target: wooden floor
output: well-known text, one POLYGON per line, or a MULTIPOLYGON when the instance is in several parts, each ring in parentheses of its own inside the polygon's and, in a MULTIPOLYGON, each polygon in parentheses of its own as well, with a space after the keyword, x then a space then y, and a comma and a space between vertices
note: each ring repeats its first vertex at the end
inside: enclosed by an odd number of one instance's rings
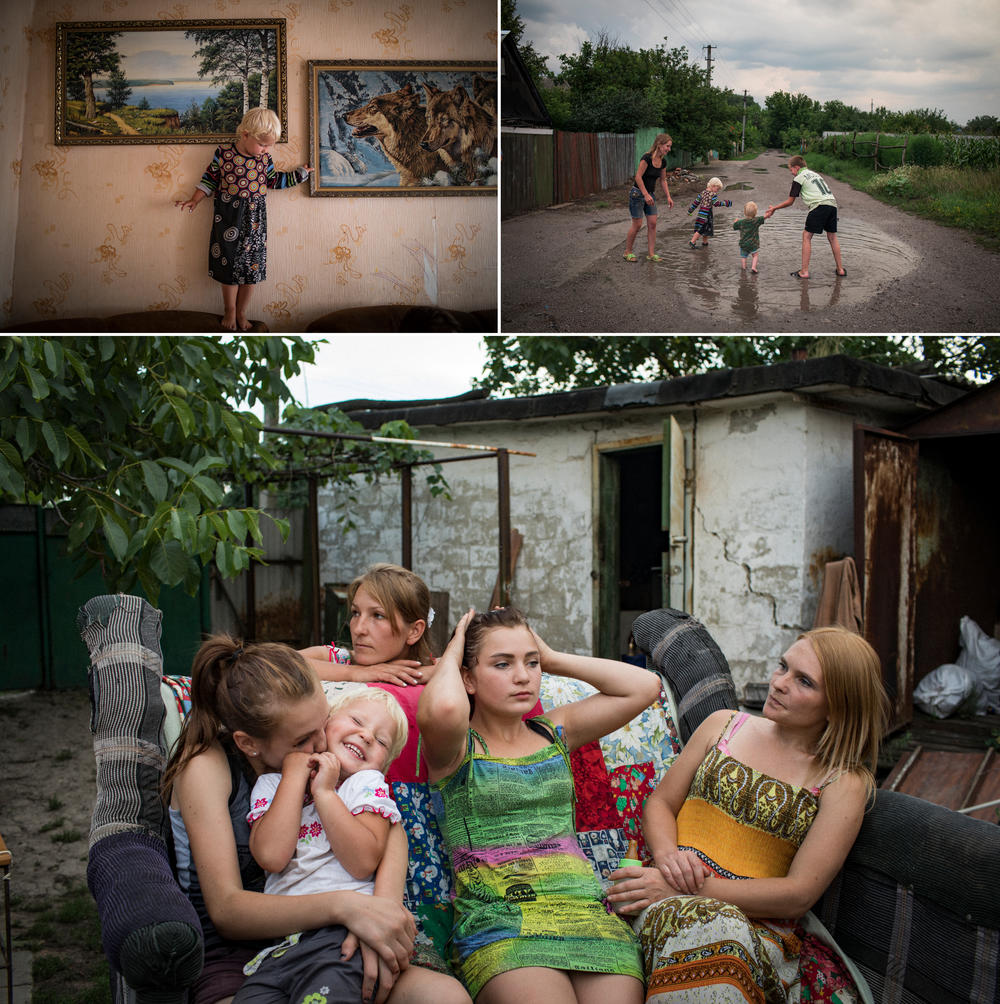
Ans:
MULTIPOLYGON (((967 719, 937 719, 915 712, 914 719, 906 733, 907 743, 899 750, 899 757, 880 787, 911 794, 952 809, 958 810, 1000 800, 1000 716, 977 716, 967 719)), ((1000 822, 1000 805, 993 804, 966 814, 995 823, 1000 822)))

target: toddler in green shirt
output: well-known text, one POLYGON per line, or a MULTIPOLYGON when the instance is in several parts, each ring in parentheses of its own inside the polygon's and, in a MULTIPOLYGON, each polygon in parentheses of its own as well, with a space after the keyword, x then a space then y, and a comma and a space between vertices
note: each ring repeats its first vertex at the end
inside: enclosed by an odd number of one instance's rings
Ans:
POLYGON ((733 222, 733 229, 739 231, 739 245, 741 260, 741 270, 746 271, 746 258, 751 257, 751 273, 757 274, 758 270, 757 266, 760 243, 759 238, 759 229, 765 221, 765 217, 757 217, 758 206, 752 201, 746 203, 744 207, 744 218, 733 222))

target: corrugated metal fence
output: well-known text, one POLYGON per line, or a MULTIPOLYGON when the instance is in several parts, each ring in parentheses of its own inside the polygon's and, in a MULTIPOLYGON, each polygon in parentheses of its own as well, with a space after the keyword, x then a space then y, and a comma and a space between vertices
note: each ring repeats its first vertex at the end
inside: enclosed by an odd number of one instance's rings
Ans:
MULTIPOLYGON (((535 209, 584 197, 592 193, 626 186, 634 175, 640 154, 649 148, 660 129, 646 128, 630 134, 592 133, 576 133, 535 129, 503 129, 501 135, 501 216, 507 217, 535 209)), ((675 151, 668 157, 667 167, 688 166, 692 157, 685 151, 675 151)))

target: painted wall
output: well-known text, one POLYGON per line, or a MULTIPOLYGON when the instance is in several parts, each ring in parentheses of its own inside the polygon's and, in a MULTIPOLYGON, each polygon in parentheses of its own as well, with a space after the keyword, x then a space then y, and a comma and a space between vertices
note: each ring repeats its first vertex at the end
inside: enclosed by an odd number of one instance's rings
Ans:
MULTIPOLYGON (((852 551, 852 416, 813 407, 796 398, 775 396, 675 413, 694 459, 693 612, 708 627, 730 662, 738 689, 746 682, 766 679, 775 660, 800 631, 811 628, 825 560, 852 551)), ((535 452, 536 458, 511 456, 511 524, 526 536, 514 577, 514 597, 551 646, 579 652, 591 651, 596 598, 594 585, 597 496, 595 446, 644 438, 659 439, 666 410, 651 409, 640 412, 419 429, 422 438, 477 443, 535 452)), ((489 459, 446 465, 453 501, 431 499, 415 474, 413 518, 414 569, 435 589, 449 590, 452 623, 469 604, 481 608, 488 602, 497 574, 496 463, 489 459)), ((393 478, 364 491, 351 514, 357 529, 343 536, 334 523, 333 496, 321 494, 321 576, 323 582, 345 582, 374 561, 400 560, 400 488, 393 478)))
MULTIPOLYGON (((69 0, 57 6, 36 0, 6 0, 0 32, 0 219, 6 239, 0 249, 0 324, 155 309, 221 311, 221 288, 206 274, 211 203, 188 215, 173 204, 189 197, 212 156, 213 144, 144 145, 96 147, 54 146, 55 23, 61 21, 282 17, 287 19, 288 139, 272 153, 279 170, 305 162, 308 149, 308 59, 496 60, 498 41, 496 0, 304 0, 274 3, 261 0, 216 0, 211 4, 164 4, 159 0, 69 0)), ((254 292, 250 312, 276 332, 301 331, 309 321, 339 307, 392 303, 433 304, 460 311, 497 305, 497 200, 495 196, 367 198, 310 197, 305 186, 268 194, 268 279, 254 292)))

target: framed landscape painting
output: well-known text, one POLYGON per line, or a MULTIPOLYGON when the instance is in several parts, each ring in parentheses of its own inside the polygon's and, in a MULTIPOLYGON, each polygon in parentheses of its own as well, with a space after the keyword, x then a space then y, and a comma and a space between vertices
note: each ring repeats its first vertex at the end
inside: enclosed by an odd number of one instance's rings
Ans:
POLYGON ((245 111, 255 106, 274 109, 282 125, 282 141, 287 134, 286 19, 266 19, 75 22, 57 22, 55 109, 55 142, 59 145, 218 143, 232 139, 245 111))
POLYGON ((309 61, 309 98, 311 195, 325 196, 496 195, 498 183, 497 64, 488 62, 344 61, 309 61))

